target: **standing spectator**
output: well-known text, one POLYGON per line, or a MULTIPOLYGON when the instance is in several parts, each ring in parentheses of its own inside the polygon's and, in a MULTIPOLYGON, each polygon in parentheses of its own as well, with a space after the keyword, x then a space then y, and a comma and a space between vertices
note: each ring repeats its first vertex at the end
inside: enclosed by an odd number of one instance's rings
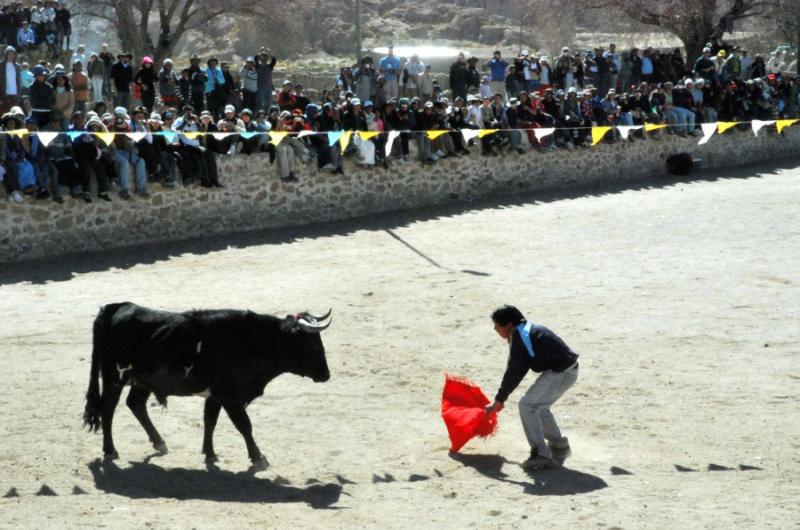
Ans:
POLYGON ((146 56, 142 59, 140 70, 135 74, 134 82, 138 84, 141 95, 142 105, 147 108, 147 116, 153 110, 155 103, 155 92, 156 78, 153 66, 154 63, 152 57, 146 56))
POLYGON ((642 73, 643 63, 642 59, 639 55, 639 51, 637 48, 633 48, 630 52, 629 56, 630 70, 631 74, 629 84, 632 86, 639 86, 642 81, 642 73))
POLYGON ((191 92, 191 104, 195 111, 199 112, 205 109, 205 102, 204 100, 207 77, 205 72, 200 64, 200 58, 195 52, 190 59, 189 76, 191 92))
POLYGON ((228 62, 222 61, 220 65, 224 81, 222 96, 221 106, 239 103, 241 98, 239 90, 232 74, 230 70, 230 66, 228 62))
POLYGON ((262 47, 259 54, 256 58, 256 67, 258 78, 258 108, 266 110, 271 106, 273 94, 273 71, 276 64, 276 59, 272 54, 271 50, 262 47))
POLYGON ((398 77, 400 72, 401 66, 400 60, 394 54, 394 45, 388 45, 388 54, 379 61, 379 70, 384 78, 384 89, 389 99, 398 97, 398 77))
POLYGON ((29 26, 29 22, 24 21, 20 29, 18 30, 16 39, 17 47, 22 50, 29 49, 34 49, 36 45, 36 36, 34 31, 29 26))
POLYGON ((71 12, 64 3, 56 3, 55 20, 57 31, 58 48, 61 50, 69 50, 72 32, 71 21, 71 12))
POLYGON ((701 56, 694 62, 694 71, 696 75, 703 78, 708 83, 715 83, 716 71, 715 64, 711 57, 711 48, 704 48, 701 56))
POLYGON ((255 109, 259 106, 258 95, 258 74, 254 57, 251 56, 246 58, 244 66, 240 69, 239 76, 241 84, 242 98, 242 104, 244 108, 255 109))
POLYGON ((30 14, 30 22, 31 28, 34 32, 36 36, 37 42, 41 42, 43 34, 42 30, 43 8, 43 3, 41 0, 37 0, 36 4, 31 7, 30 14))
MULTIPOLYGON (((191 81, 189 77, 189 68, 183 68, 181 71, 181 75, 178 81, 177 90, 176 94, 179 101, 182 105, 190 105, 192 96, 191 87, 191 81)), ((165 120, 165 127, 166 125, 166 118, 165 120)))
POLYGON ((484 67, 489 69, 490 73, 490 85, 492 94, 501 94, 503 97, 503 102, 505 102, 507 97, 505 83, 507 69, 509 65, 508 62, 502 59, 500 50, 496 50, 493 54, 493 58, 486 63, 485 63, 484 67))
POLYGON ((52 127, 56 130, 62 131, 67 129, 75 104, 75 97, 64 69, 57 66, 54 72, 51 83, 52 83, 54 96, 51 108, 50 121, 52 127))
POLYGON ((0 61, 0 114, 7 113, 13 106, 21 105, 22 86, 21 71, 16 62, 16 49, 8 45, 5 50, 3 61, 0 61))
POLYGON ((85 46, 81 43, 77 48, 76 52, 71 56, 70 63, 70 69, 76 62, 80 62, 82 66, 87 64, 87 60, 85 52, 85 46))
POLYGON ((74 110, 82 113, 86 113, 86 105, 89 98, 89 79, 82 69, 82 64, 78 61, 72 65, 72 71, 70 76, 69 83, 72 87, 75 102, 74 106, 74 110))
POLYGON ((453 93, 453 97, 461 97, 462 99, 466 99, 467 93, 467 67, 465 57, 463 53, 459 53, 455 62, 451 64, 449 75, 449 84, 453 93))
POLYGON ((479 89, 481 82, 481 75, 477 68, 478 58, 473 56, 467 60, 467 84, 468 90, 472 90, 476 91, 479 89))
POLYGON ((282 89, 278 94, 277 101, 280 110, 292 111, 295 108, 297 101, 291 81, 285 79, 282 89))
POLYGON ((750 75, 753 63, 753 58, 748 55, 748 50, 745 48, 739 48, 740 55, 739 59, 742 79, 746 80, 750 79, 750 75))
POLYGON ((786 66, 784 59, 785 56, 783 51, 777 50, 770 58, 766 65, 767 73, 769 74, 778 75, 785 70, 786 66))
POLYGON ((377 73, 372 66, 372 57, 362 58, 360 67, 353 72, 353 79, 355 86, 355 91, 356 97, 363 101, 375 99, 376 87, 377 73))
POLYGON ((99 57, 97 53, 91 53, 87 67, 87 71, 88 77, 91 83, 93 95, 93 99, 95 103, 103 101, 104 81, 106 77, 106 71, 105 64, 99 57))
POLYGON ((561 49, 561 55, 555 60, 554 69, 551 81, 555 83, 558 88, 565 90, 570 87, 575 86, 575 75, 577 72, 578 61, 571 55, 568 46, 561 49))
POLYGON ((757 78, 762 78, 766 77, 767 73, 767 68, 762 55, 759 54, 754 57, 753 63, 750 69, 749 75, 749 79, 753 80, 757 78))
POLYGON ((207 66, 204 73, 206 78, 204 93, 207 104, 207 108, 211 113, 214 119, 220 118, 220 110, 224 107, 225 91, 225 80, 221 68, 219 67, 217 58, 213 57, 207 61, 207 66))
POLYGON ((104 66, 103 75, 104 75, 103 92, 104 97, 109 99, 112 97, 110 79, 111 70, 112 66, 115 61, 114 55, 110 52, 109 45, 104 42, 101 47, 101 51, 98 58, 103 62, 104 66))
POLYGON ((112 87, 112 93, 114 97, 114 107, 124 107, 128 111, 131 101, 131 85, 133 81, 133 70, 130 62, 133 56, 130 52, 124 52, 118 56, 118 60, 112 65, 110 75, 110 80, 112 87))
POLYGON ((419 60, 418 54, 413 54, 409 60, 406 63, 403 69, 403 85, 404 95, 407 97, 412 97, 419 96, 419 76, 424 73, 425 64, 419 60))
POLYGON ((431 72, 432 68, 430 64, 425 66, 425 72, 420 76, 419 81, 419 89, 422 99, 426 101, 431 100, 433 93, 433 87, 435 80, 434 80, 431 72))
MULTIPOLYGON (((179 105, 178 92, 178 77, 175 71, 172 59, 167 58, 163 60, 162 67, 158 73, 158 86, 162 104, 168 107, 175 107, 179 105)), ((159 123, 159 127, 163 124, 159 123)))
POLYGON ((652 57, 653 52, 651 48, 648 48, 644 51, 641 63, 641 77, 642 81, 649 83, 654 82, 653 78, 654 70, 655 72, 652 57))
POLYGON ((675 48, 672 53, 671 62, 673 78, 668 80, 674 82, 678 81, 688 74, 685 61, 679 48, 675 48))
MULTIPOLYGON (((615 43, 611 43, 608 50, 603 55, 609 66, 610 80, 609 88, 618 89, 619 73, 622 67, 622 60, 620 54, 617 53, 615 43)), ((621 89, 622 93, 626 92, 626 88, 622 87, 621 89)))
POLYGON ((31 116, 36 122, 39 129, 43 129, 48 126, 50 119, 51 106, 54 99, 53 87, 47 81, 47 72, 44 66, 40 65, 36 65, 33 70, 34 77, 34 81, 31 86, 30 93, 31 116))

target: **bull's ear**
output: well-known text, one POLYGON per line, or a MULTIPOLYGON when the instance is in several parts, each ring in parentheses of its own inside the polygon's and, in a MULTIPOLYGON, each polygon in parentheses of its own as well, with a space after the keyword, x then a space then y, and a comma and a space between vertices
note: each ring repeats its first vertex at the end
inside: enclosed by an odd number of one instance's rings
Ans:
POLYGON ((292 315, 287 315, 285 319, 282 322, 280 328, 282 333, 297 333, 298 329, 296 316, 292 315))

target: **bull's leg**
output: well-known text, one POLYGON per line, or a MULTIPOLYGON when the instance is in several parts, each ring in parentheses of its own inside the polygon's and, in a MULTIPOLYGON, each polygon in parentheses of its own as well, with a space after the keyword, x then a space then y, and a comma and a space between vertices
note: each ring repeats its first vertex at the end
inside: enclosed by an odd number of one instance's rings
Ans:
POLYGON ((111 383, 106 386, 104 383, 103 396, 103 407, 101 415, 102 428, 103 432, 103 450, 105 458, 115 459, 119 456, 113 444, 112 427, 114 412, 120 397, 122 385, 111 383))
POLYGON ((218 460, 213 447, 213 435, 222 405, 217 399, 210 397, 205 400, 204 413, 204 434, 202 451, 205 456, 206 463, 213 463, 218 460))
POLYGON ((262 455, 253 438, 251 422, 243 404, 223 403, 223 405, 232 422, 242 435, 246 443, 249 457, 255 468, 260 469, 265 469, 268 465, 267 459, 262 455))
POLYGON ((132 385, 126 401, 127 405, 134 415, 138 420, 146 432, 155 450, 162 454, 166 454, 168 451, 166 444, 154 426, 149 416, 147 409, 147 401, 151 393, 150 391, 136 385, 132 385))

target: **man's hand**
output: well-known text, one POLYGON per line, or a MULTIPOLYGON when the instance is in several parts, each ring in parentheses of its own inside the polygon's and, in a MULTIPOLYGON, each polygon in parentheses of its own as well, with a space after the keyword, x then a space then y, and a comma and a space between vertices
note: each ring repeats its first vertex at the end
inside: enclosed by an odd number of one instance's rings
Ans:
POLYGON ((494 403, 485 407, 485 414, 489 414, 494 411, 499 413, 504 407, 504 403, 496 400, 494 403))

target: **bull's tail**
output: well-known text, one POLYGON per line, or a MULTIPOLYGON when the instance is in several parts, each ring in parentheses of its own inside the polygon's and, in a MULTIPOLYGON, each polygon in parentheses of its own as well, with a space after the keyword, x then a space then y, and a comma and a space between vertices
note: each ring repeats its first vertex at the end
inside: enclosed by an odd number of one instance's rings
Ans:
POLYGON ((88 427, 89 431, 94 432, 100 430, 102 424, 101 419, 103 400, 100 390, 100 375, 101 363, 100 354, 103 345, 107 340, 110 330, 110 322, 111 316, 121 304, 113 304, 102 307, 94 322, 93 331, 93 347, 90 374, 90 381, 86 396, 86 404, 83 419, 84 427, 88 427))

